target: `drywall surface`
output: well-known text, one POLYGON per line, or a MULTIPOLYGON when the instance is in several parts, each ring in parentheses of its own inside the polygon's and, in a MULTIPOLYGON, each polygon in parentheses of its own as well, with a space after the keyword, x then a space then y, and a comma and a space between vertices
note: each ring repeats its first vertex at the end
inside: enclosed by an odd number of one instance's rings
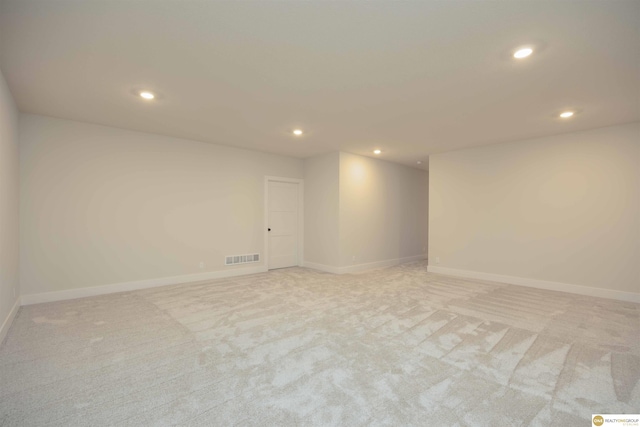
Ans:
POLYGON ((640 293, 640 123, 629 124, 530 140, 488 146, 430 156, 429 246, 430 264, 446 268, 527 278, 634 293, 640 293))
POLYGON ((339 169, 340 153, 334 152, 309 158, 304 160, 305 198, 304 202, 305 228, 305 261, 325 266, 339 266, 339 169))
POLYGON ((21 284, 24 295, 226 270, 247 266, 224 267, 224 256, 263 252, 264 175, 303 178, 303 161, 299 159, 168 137, 34 115, 20 115, 20 154, 21 284))
POLYGON ((340 266, 343 267, 418 256, 426 254, 428 236, 427 231, 428 219, 428 172, 385 161, 357 155, 340 152, 340 266))
POLYGON ((3 76, 0 72, 0 344, 11 322, 10 315, 18 299, 20 294, 19 283, 19 161, 18 134, 18 110, 3 76))

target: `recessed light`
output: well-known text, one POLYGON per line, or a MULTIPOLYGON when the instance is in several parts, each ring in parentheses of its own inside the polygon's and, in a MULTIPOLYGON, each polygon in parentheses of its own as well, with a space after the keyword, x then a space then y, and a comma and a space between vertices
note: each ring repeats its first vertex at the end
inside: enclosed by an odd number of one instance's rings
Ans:
POLYGON ((152 93, 147 91, 141 91, 139 95, 143 98, 149 100, 156 98, 154 97, 156 96, 152 93))
POLYGON ((573 116, 574 114, 574 112, 572 111, 564 111, 566 112, 562 112, 560 115, 561 118, 569 118, 573 116))
POLYGON ((295 129, 293 132, 294 135, 299 136, 303 134, 303 131, 299 129, 295 129))
POLYGON ((379 149, 377 149, 372 152, 377 155, 381 154, 381 150, 379 149))
POLYGON ((423 164, 422 163, 422 161, 417 161, 416 163, 419 165, 423 164))
POLYGON ((517 59, 521 59, 525 58, 529 56, 533 53, 533 49, 531 48, 522 48, 518 50, 513 54, 513 57, 517 59))

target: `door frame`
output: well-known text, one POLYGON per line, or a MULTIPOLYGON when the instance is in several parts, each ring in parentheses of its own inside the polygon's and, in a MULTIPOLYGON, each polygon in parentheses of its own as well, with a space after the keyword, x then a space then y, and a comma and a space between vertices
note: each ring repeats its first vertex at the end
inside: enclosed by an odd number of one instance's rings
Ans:
POLYGON ((268 234, 269 212, 269 182, 275 182, 294 183, 298 185, 298 242, 297 265, 302 267, 304 263, 304 180, 300 179, 271 176, 264 176, 264 203, 263 242, 264 264, 268 272, 269 269, 269 238, 268 234))

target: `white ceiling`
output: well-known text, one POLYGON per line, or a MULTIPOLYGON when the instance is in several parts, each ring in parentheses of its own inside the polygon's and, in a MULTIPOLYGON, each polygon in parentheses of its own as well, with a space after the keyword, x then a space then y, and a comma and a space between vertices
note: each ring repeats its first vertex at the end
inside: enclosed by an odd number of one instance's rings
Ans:
POLYGON ((337 150, 372 156, 373 148, 383 149, 382 158, 415 166, 430 154, 478 145, 556 134, 640 120, 640 1, 458 1, 384 2, 223 1, 5 0, 0 4, 0 66, 21 111, 301 157, 337 150), (510 56, 516 47, 532 43, 537 51, 528 59, 517 61, 510 56), (148 103, 133 94, 142 88, 158 92, 159 99, 148 103), (581 112, 571 120, 558 120, 556 114, 568 107, 581 112), (307 132, 302 138, 293 137, 290 132, 298 126, 307 132))

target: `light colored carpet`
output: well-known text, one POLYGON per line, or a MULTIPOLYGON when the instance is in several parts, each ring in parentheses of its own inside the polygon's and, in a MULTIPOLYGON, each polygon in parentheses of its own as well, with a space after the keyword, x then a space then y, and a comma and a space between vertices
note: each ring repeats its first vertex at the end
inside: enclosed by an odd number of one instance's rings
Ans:
POLYGON ((589 426, 592 413, 638 413, 640 408, 640 305, 426 273, 425 263, 413 263, 357 275, 337 276, 299 268, 197 284, 175 286, 22 307, 0 351, 0 424, 13 426, 190 425, 231 425, 280 426, 298 425, 489 426, 589 426))

